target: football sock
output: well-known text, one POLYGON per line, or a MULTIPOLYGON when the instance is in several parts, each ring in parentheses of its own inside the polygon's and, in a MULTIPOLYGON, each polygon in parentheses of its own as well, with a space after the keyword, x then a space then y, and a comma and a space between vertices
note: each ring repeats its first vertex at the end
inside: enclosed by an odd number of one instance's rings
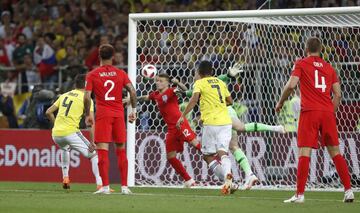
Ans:
POLYGON ((225 177, 227 174, 231 173, 231 161, 228 155, 224 155, 222 156, 221 157, 221 164, 223 168, 225 177))
POLYGON ((121 181, 121 185, 123 186, 127 186, 128 167, 128 162, 126 154, 126 150, 123 148, 121 149, 116 149, 116 153, 118 158, 118 166, 120 173, 121 181))
POLYGON ((238 149, 237 148, 233 154, 235 158, 235 159, 239 164, 242 169, 245 173, 246 176, 248 176, 252 174, 253 173, 251 169, 251 167, 246 156, 243 151, 239 148, 238 149))
POLYGON ((100 175, 102 180, 103 186, 108 186, 109 184, 109 163, 108 154, 108 150, 103 149, 99 149, 97 150, 98 156, 98 166, 100 175))
POLYGON ((342 155, 338 154, 333 159, 333 161, 335 165, 337 171, 342 182, 344 186, 345 191, 351 189, 351 182, 349 173, 347 165, 345 160, 342 155))
POLYGON ((301 195, 304 194, 305 188, 306 183, 307 181, 309 170, 310 157, 304 156, 300 156, 299 158, 297 172, 297 195, 301 195))
POLYGON ((182 164, 176 157, 175 157, 168 159, 168 161, 170 164, 181 177, 186 181, 190 180, 191 178, 182 164))
POLYGON ((224 181, 224 177, 225 177, 224 171, 222 166, 218 160, 212 160, 214 161, 210 162, 208 166, 209 166, 209 170, 213 172, 219 179, 220 181, 224 181))
POLYGON ((61 155, 61 160, 62 170, 63 178, 65 177, 69 177, 70 156, 70 152, 69 151, 61 150, 62 154, 61 155))
POLYGON ((91 162, 93 175, 94 175, 96 180, 96 184, 99 186, 102 185, 102 181, 99 173, 98 162, 98 157, 96 154, 94 157, 90 159, 91 162))
POLYGON ((249 123, 245 124, 245 131, 248 132, 253 132, 270 131, 275 131, 277 130, 277 126, 273 126, 264 124, 262 123, 249 123))

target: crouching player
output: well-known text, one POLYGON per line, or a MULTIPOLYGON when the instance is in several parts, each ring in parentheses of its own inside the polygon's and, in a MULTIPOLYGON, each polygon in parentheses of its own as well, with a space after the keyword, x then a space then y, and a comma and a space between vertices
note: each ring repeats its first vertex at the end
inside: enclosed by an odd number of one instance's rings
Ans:
MULTIPOLYGON (((98 168, 98 157, 95 151, 95 145, 93 142, 89 142, 82 134, 79 129, 79 124, 84 112, 83 102, 85 83, 85 75, 78 75, 75 79, 75 89, 61 95, 51 107, 46 112, 46 114, 49 119, 54 125, 52 131, 52 136, 54 141, 61 149, 61 160, 63 179, 63 189, 70 189, 69 167, 70 161, 70 150, 73 149, 81 153, 84 157, 88 158, 91 162, 93 175, 95 176, 97 188, 102 188, 102 182, 98 168), (56 118, 54 114, 58 110, 56 118)), ((93 115, 94 108, 92 103, 91 111, 93 115)), ((93 131, 91 130, 91 135, 93 131)))

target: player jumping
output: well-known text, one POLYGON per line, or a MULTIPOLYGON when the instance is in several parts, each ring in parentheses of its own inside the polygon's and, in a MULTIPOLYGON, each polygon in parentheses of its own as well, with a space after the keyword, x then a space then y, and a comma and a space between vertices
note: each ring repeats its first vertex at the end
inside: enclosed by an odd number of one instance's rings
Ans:
MULTIPOLYGON (((47 108, 46 114, 49 119, 54 125, 52 131, 52 136, 54 141, 61 149, 61 160, 63 179, 63 189, 70 189, 69 167, 70 165, 70 150, 72 149, 76 150, 91 161, 92 171, 96 180, 97 188, 101 188, 102 182, 98 168, 98 157, 95 151, 95 145, 93 142, 89 142, 82 134, 79 129, 79 124, 84 112, 84 106, 83 102, 85 83, 85 75, 77 75, 75 79, 75 89, 68 92, 60 96, 51 107, 47 108), (56 118, 54 114, 57 110, 58 112, 56 118)), ((94 109, 91 101, 90 116, 93 116, 94 109)), ((91 135, 93 135, 93 129, 91 129, 91 135)))
MULTIPOLYGON (((180 129, 176 129, 176 123, 180 117, 181 113, 179 109, 178 100, 176 93, 177 87, 169 87, 170 81, 170 76, 164 73, 160 73, 156 78, 156 91, 152 92, 148 95, 140 97, 139 100, 143 100, 147 101, 150 100, 155 101, 159 109, 160 113, 164 120, 167 125, 168 131, 166 135, 166 147, 167 159, 170 164, 175 170, 185 181, 184 186, 187 188, 191 187, 195 185, 195 181, 191 178, 182 164, 181 161, 176 158, 176 154, 183 151, 183 145, 184 141, 189 143, 195 147, 196 149, 200 150, 200 143, 196 140, 196 135, 191 128, 188 121, 185 119, 180 129)), ((185 85, 184 85, 176 79, 172 79, 172 83, 178 86, 181 90, 186 91, 187 89, 185 85)))
POLYGON ((311 36, 306 43, 306 57, 295 62, 294 68, 290 78, 284 88, 280 99, 276 106, 276 112, 280 112, 283 105, 300 81, 301 105, 301 110, 298 129, 298 139, 299 155, 297 175, 297 191, 295 195, 289 199, 284 201, 286 203, 302 203, 305 201, 304 196, 305 187, 309 171, 310 156, 313 149, 318 149, 318 135, 321 134, 321 145, 326 147, 334 163, 340 178, 344 186, 345 195, 343 201, 346 202, 353 202, 354 196, 351 186, 349 171, 345 160, 340 153, 337 127, 335 113, 337 111, 341 98, 341 90, 338 78, 336 73, 332 66, 320 57, 322 46, 320 39, 311 36), (334 95, 331 100, 331 93, 334 95))
POLYGON ((121 182, 121 194, 130 194, 131 192, 127 186, 128 164, 125 147, 126 139, 126 132, 124 116, 124 110, 122 102, 122 91, 124 87, 130 94, 132 110, 129 115, 129 122, 133 123, 136 119, 136 95, 135 90, 127 75, 124 71, 112 66, 112 61, 114 54, 114 48, 108 44, 104 44, 99 47, 100 66, 87 74, 86 83, 86 88, 84 100, 86 119, 87 125, 92 125, 94 122, 94 118, 90 114, 91 93, 95 93, 96 105, 95 134, 94 136, 99 159, 98 165, 103 184, 102 188, 95 192, 97 194, 110 194, 109 179, 109 160, 108 155, 109 143, 114 142, 116 145, 116 154, 118 158, 118 164, 120 172, 121 182))
MULTIPOLYGON (((239 146, 238 143, 238 132, 261 132, 265 131, 285 133, 284 127, 281 125, 269 125, 261 123, 243 123, 239 118, 236 112, 230 104, 227 108, 232 121, 232 135, 230 143, 230 150, 234 157, 237 163, 238 163, 245 173, 245 178, 244 189, 249 190, 255 184, 260 181, 253 172, 247 158, 245 154, 239 146)), ((221 80, 226 84, 229 84, 231 79, 240 73, 244 71, 242 66, 239 62, 232 67, 230 67, 227 74, 221 75, 217 77, 221 80)), ((186 92, 187 97, 192 97, 192 89, 186 92)), ((198 76, 194 79, 197 80, 198 76)))
POLYGON ((185 110, 177 123, 177 127, 180 128, 184 121, 186 116, 195 106, 200 98, 200 105, 201 119, 203 123, 202 142, 201 150, 204 155, 204 159, 207 163, 210 169, 220 180, 225 181, 221 191, 225 195, 230 194, 233 185, 232 183, 233 177, 231 171, 231 162, 228 153, 231 136, 232 123, 227 109, 227 105, 231 105, 233 101, 225 83, 219 79, 213 76, 213 70, 211 62, 207 61, 202 61, 199 65, 198 72, 200 79, 195 82, 193 94, 185 110), (217 157, 221 159, 221 164, 217 159, 217 157))

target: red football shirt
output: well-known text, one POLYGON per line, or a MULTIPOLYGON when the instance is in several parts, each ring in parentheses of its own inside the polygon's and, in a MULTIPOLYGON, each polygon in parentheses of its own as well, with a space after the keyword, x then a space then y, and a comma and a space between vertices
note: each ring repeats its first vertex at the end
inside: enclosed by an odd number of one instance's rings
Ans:
POLYGON ((291 76, 295 76, 299 77, 300 82, 301 104, 301 111, 308 111, 312 110, 334 112, 334 107, 331 99, 332 85, 339 81, 336 73, 332 66, 320 57, 310 56, 299 60, 295 62, 294 69, 291 76))
POLYGON ((96 118, 107 117, 124 117, 124 111, 122 101, 122 91, 126 84, 131 83, 126 73, 122 70, 110 65, 104 65, 96 68, 87 74, 86 79, 86 90, 91 91, 95 94, 96 104, 96 118))
POLYGON ((175 88, 170 88, 165 91, 165 92, 161 93, 158 91, 151 92, 149 95, 149 99, 155 101, 156 101, 157 105, 162 116, 169 129, 174 128, 176 128, 176 124, 182 113, 180 112, 178 102, 178 98, 174 92, 175 88))

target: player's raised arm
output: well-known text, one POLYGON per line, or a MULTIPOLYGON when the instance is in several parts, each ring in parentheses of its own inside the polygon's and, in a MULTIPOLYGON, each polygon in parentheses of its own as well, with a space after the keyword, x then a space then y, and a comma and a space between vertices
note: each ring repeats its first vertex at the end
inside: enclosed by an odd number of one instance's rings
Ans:
POLYGON ((284 103, 292 93, 296 87, 299 81, 299 77, 295 76, 291 76, 287 83, 284 87, 279 101, 278 102, 275 109, 276 112, 280 112, 281 109, 284 103))
POLYGON ((185 85, 176 78, 174 78, 170 81, 183 91, 187 91, 188 89, 185 85))
POLYGON ((133 83, 129 83, 125 85, 126 90, 129 92, 130 96, 130 103, 132 107, 132 111, 129 115, 129 122, 131 123, 135 121, 136 119, 136 106, 137 98, 135 89, 132 84, 133 83))
POLYGON ((334 106, 334 111, 336 112, 340 103, 342 96, 341 92, 341 88, 339 82, 337 82, 332 85, 333 95, 332 101, 334 106))

